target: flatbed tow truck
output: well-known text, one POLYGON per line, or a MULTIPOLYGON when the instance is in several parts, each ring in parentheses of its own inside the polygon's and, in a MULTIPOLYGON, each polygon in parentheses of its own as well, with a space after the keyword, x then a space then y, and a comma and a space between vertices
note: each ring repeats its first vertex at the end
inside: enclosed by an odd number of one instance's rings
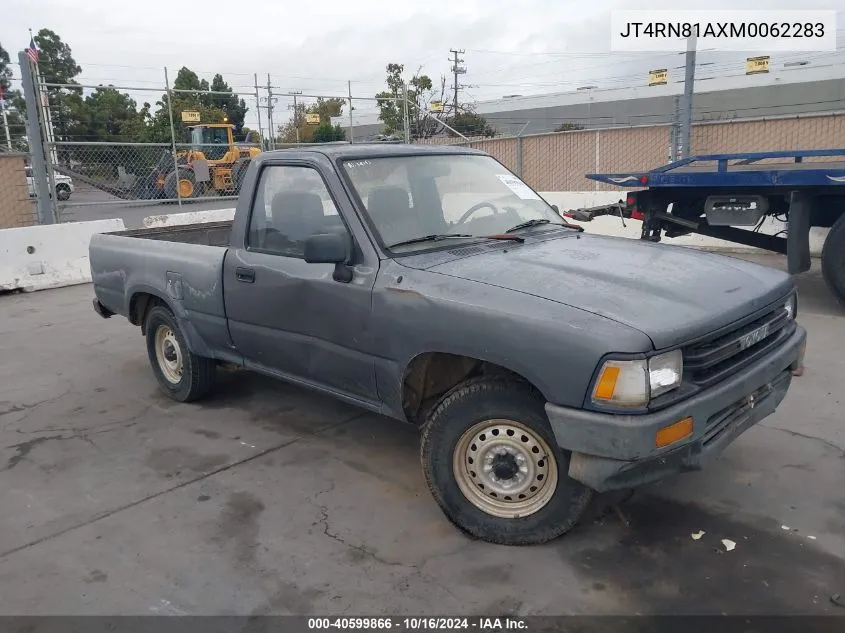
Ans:
POLYGON ((685 158, 654 169, 636 172, 587 174, 587 178, 608 184, 635 190, 627 194, 625 215, 643 221, 641 239, 653 241, 695 233, 787 255, 789 274, 797 274, 810 269, 809 227, 829 227, 821 258, 822 274, 831 292, 845 306, 845 149, 821 149, 702 155, 685 158), (767 217, 773 217, 785 223, 786 228, 773 235, 759 232, 767 217))

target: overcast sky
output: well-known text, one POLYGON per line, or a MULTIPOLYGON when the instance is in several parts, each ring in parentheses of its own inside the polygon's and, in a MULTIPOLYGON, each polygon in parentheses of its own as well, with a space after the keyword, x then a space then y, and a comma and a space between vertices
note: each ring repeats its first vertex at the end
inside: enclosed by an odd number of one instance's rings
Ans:
MULTIPOLYGON (((135 3, 118 0, 0 0, 0 43, 13 55, 28 44, 28 29, 51 28, 71 46, 76 60, 83 67, 79 82, 156 88, 152 92, 132 91, 135 100, 155 102, 161 91, 164 65, 173 73, 184 64, 207 78, 219 71, 231 85, 253 93, 253 73, 266 85, 268 72, 280 92, 299 90, 312 93, 346 95, 348 79, 354 95, 371 96, 384 87, 384 66, 390 62, 404 63, 408 72, 421 67, 437 84, 444 73, 449 86, 449 48, 466 49, 462 57, 467 70, 461 81, 471 86, 461 96, 468 101, 496 98, 505 95, 571 91, 582 85, 617 87, 644 84, 648 68, 673 68, 684 63, 681 55, 662 53, 610 53, 610 12, 615 9, 702 8, 799 8, 797 0, 691 0, 683 3, 676 0, 453 0, 449 3, 418 0, 144 0, 135 3)), ((701 53, 702 73, 743 72, 746 53, 718 54, 701 53)), ((843 9, 843 0, 812 0, 800 2, 800 8, 843 9)), ((815 64, 828 63, 829 53, 788 53, 789 59, 812 58, 815 64)), ((845 14, 839 13, 839 44, 845 43, 845 14)))

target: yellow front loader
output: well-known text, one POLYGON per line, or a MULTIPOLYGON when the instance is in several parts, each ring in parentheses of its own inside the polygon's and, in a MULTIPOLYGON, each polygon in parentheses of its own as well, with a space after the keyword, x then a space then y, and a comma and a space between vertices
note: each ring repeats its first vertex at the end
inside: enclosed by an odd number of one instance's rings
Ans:
POLYGON ((176 156, 177 168, 173 167, 173 160, 164 156, 148 181, 154 190, 152 197, 177 198, 189 199, 211 195, 238 195, 249 164, 261 151, 259 147, 235 145, 233 134, 234 125, 227 123, 189 125, 185 130, 186 142, 190 147, 186 149, 179 149, 176 156))

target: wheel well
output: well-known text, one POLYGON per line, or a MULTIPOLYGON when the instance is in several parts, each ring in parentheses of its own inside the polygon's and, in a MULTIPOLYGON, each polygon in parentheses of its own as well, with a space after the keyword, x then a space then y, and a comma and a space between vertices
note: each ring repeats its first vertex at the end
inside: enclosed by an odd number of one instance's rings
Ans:
POLYGON ((146 335, 145 327, 147 315, 152 308, 157 305, 162 305, 166 306, 166 303, 159 297, 150 293, 140 292, 133 295, 130 301, 129 314, 129 321, 134 325, 141 327, 142 334, 146 335))
POLYGON ((402 393, 402 406, 407 419, 415 424, 421 422, 441 398, 454 387, 473 377, 485 375, 498 376, 525 383, 534 387, 531 382, 519 374, 499 365, 467 356, 438 352, 427 352, 416 357, 408 364, 403 378, 402 393))

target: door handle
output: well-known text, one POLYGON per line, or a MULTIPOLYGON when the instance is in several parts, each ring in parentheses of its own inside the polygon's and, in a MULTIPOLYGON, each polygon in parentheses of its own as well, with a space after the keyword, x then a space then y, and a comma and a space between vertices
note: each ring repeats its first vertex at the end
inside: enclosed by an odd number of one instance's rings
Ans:
POLYGON ((236 280, 247 283, 254 283, 255 279, 255 273, 254 269, 241 267, 237 267, 235 271, 236 280))

